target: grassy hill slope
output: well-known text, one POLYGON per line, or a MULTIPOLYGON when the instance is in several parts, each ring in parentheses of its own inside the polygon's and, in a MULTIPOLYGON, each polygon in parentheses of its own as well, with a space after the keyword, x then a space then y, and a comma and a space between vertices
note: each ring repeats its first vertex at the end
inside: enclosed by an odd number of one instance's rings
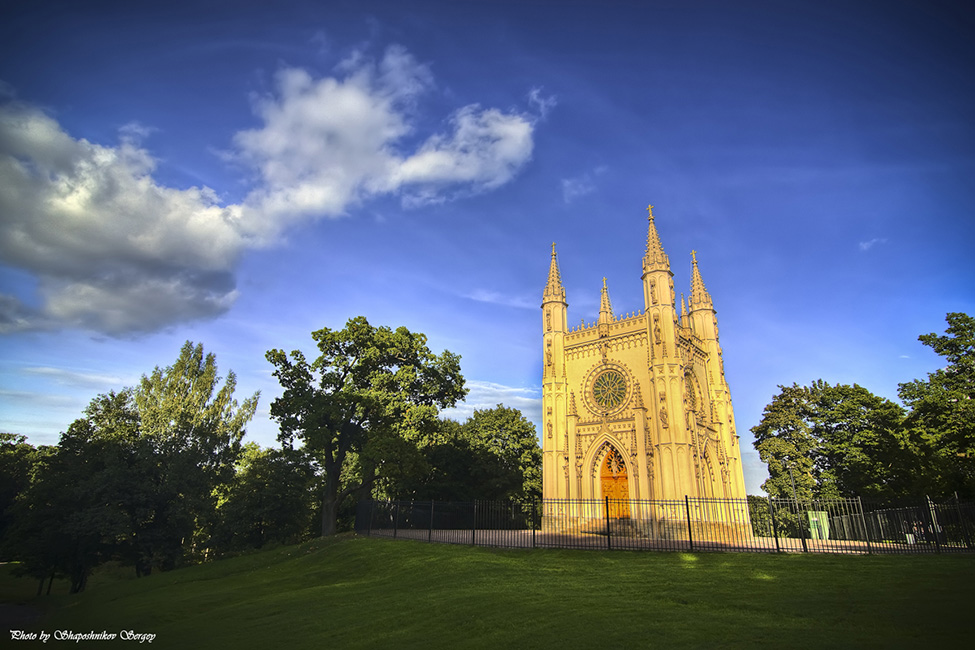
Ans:
POLYGON ((970 615, 975 599, 975 556, 906 557, 656 553, 486 549, 345 536, 288 547, 139 579, 98 584, 79 596, 59 596, 47 601, 53 610, 37 629, 83 632, 132 630, 157 635, 151 647, 177 648, 467 648, 740 647, 744 648, 903 647, 967 647, 970 615))

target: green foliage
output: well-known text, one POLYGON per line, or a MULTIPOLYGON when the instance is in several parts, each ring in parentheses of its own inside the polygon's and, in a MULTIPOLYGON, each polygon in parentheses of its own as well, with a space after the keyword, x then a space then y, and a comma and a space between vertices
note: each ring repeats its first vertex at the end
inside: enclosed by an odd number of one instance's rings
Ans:
POLYGON ((8 530, 13 522, 12 516, 9 510, 13 505, 18 495, 26 489, 30 483, 34 467, 37 461, 37 453, 34 447, 26 442, 26 436, 4 433, 0 433, 0 559, 5 559, 10 553, 3 547, 8 534, 8 530))
POLYGON ((917 444, 902 427, 903 409, 889 400, 876 396, 858 385, 832 385, 818 379, 809 386, 780 387, 781 391, 765 409, 761 422, 752 429, 760 456, 768 465, 770 477, 762 487, 772 497, 793 498, 793 486, 799 500, 856 495, 892 499, 914 494, 917 463, 917 444))
POLYGON ((256 410, 257 394, 240 405, 232 398, 236 383, 232 372, 220 390, 214 355, 203 356, 203 346, 185 343, 175 364, 143 377, 140 387, 97 396, 61 437, 58 445, 38 455, 30 484, 22 491, 11 511, 16 521, 7 542, 27 573, 39 579, 62 574, 70 579, 73 593, 83 590, 94 566, 113 558, 134 566, 141 576, 155 568, 171 569, 188 559, 201 559, 210 548, 210 537, 217 518, 217 494, 232 477, 244 426, 256 410))
POLYGON ((499 405, 492 409, 477 410, 464 424, 449 419, 442 420, 436 430, 419 443, 423 462, 412 476, 404 476, 399 482, 391 482, 376 498, 383 498, 451 501, 496 500, 515 499, 523 501, 541 498, 541 453, 534 426, 517 410, 499 405))
POLYGON ((338 513, 347 497, 355 493, 365 496, 380 479, 396 481, 414 473, 423 461, 416 444, 436 426, 438 409, 452 406, 466 394, 457 356, 447 351, 435 356, 426 346, 426 336, 402 328, 372 327, 363 316, 350 319, 343 330, 322 329, 312 333, 320 355, 310 364, 302 352, 295 350, 289 356, 279 349, 271 350, 265 355, 285 392, 271 404, 271 415, 280 425, 279 441, 288 448, 296 439, 321 467, 323 477, 322 500, 322 536, 332 535, 338 530, 338 513))
POLYGON ((252 648, 595 648, 610 647, 711 648, 963 648, 971 644, 970 608, 975 598, 975 563, 963 556, 849 556, 729 553, 645 553, 565 550, 503 550, 340 536, 187 568, 142 580, 103 585, 69 601, 49 599, 52 605, 63 603, 42 625, 48 630, 134 630, 156 634, 152 648, 226 647, 241 650, 252 648))
POLYGON ((317 479, 311 458, 302 451, 289 448, 279 449, 262 449, 255 443, 247 443, 238 462, 235 480, 228 487, 225 499, 219 509, 220 517, 215 538, 215 546, 222 551, 235 552, 253 548, 261 548, 269 543, 291 544, 306 540, 312 531, 315 507, 317 479))
POLYGON ((947 366, 928 375, 927 381, 916 380, 899 386, 899 396, 911 410, 905 426, 923 438, 930 451, 931 463, 931 492, 947 496, 956 493, 963 498, 975 498, 975 318, 962 313, 949 313, 946 318, 948 325, 945 336, 932 333, 920 336, 919 340, 945 359, 947 366))
POLYGON ((768 465, 770 477, 762 487, 772 496, 791 498, 794 490, 800 500, 846 496, 876 497, 890 501, 927 496, 938 498, 975 498, 975 319, 963 313, 948 313, 946 335, 924 334, 918 339, 945 359, 946 366, 928 375, 927 381, 916 380, 899 386, 899 395, 909 411, 858 386, 830 385, 819 379, 807 387, 783 387, 764 411, 762 421, 752 429, 760 456, 768 465))

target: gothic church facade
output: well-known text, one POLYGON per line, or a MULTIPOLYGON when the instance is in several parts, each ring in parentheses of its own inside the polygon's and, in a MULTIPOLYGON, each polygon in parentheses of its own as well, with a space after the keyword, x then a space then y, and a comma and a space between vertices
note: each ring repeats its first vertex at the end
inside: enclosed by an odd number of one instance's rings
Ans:
POLYGON ((650 205, 646 252, 642 262, 644 310, 625 316, 614 315, 604 278, 598 321, 572 329, 568 327, 566 297, 553 244, 550 269, 543 297, 543 498, 548 499, 681 499, 691 497, 746 498, 739 445, 729 389, 725 378, 715 310, 692 251, 690 302, 686 304, 682 294, 678 312, 669 260, 661 244, 650 205))

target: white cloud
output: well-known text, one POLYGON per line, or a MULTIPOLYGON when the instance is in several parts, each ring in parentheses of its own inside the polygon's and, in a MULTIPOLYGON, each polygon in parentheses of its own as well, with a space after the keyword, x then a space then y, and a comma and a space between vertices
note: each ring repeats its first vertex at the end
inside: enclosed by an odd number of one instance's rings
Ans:
POLYGON ((501 404, 510 408, 518 408, 526 418, 537 425, 542 422, 542 404, 540 387, 512 387, 490 382, 474 381, 469 381, 465 384, 469 390, 466 400, 454 408, 442 410, 441 414, 445 417, 462 421, 473 415, 474 410, 482 410, 491 409, 501 404))
POLYGON ((878 244, 883 244, 887 242, 887 238, 873 238, 873 239, 866 241, 859 242, 858 246, 860 251, 866 252, 878 244))
POLYGON ((418 96, 434 85, 429 70, 400 47, 390 47, 380 62, 371 64, 358 52, 338 67, 347 77, 314 79, 306 70, 286 69, 277 74, 277 94, 259 99, 254 108, 264 123, 261 128, 243 131, 235 135, 236 157, 256 170, 260 186, 245 199, 243 222, 259 236, 273 234, 282 222, 309 216, 341 217, 348 209, 373 196, 401 192, 406 206, 445 201, 453 196, 444 193, 449 186, 462 186, 467 192, 493 189, 509 181, 532 156, 534 123, 528 116, 470 105, 457 110, 448 120, 449 131, 428 137, 412 154, 402 152, 405 138, 415 135, 411 119, 418 96))
POLYGON ((261 127, 237 132, 228 156, 254 170, 253 187, 241 204, 222 205, 215 191, 207 187, 177 189, 160 185, 153 177, 157 161, 140 143, 153 129, 134 122, 122 127, 118 144, 111 147, 73 138, 52 118, 37 109, 13 101, 0 108, 0 254, 8 265, 27 270, 38 278, 39 308, 11 295, 0 295, 0 332, 77 327, 115 335, 153 331, 182 322, 216 317, 230 309, 237 295, 234 271, 242 250, 275 242, 292 223, 311 218, 341 216, 365 200, 383 194, 399 194, 406 206, 445 201, 467 193, 490 190, 510 181, 532 156, 534 121, 530 116, 471 105, 460 108, 446 120, 446 130, 421 140, 414 134, 418 96, 434 87, 431 73, 401 47, 390 47, 377 63, 359 53, 340 64, 334 77, 315 78, 307 71, 288 67, 277 73, 275 93, 253 101, 261 127))
POLYGON ((207 187, 179 190, 158 185, 151 176, 156 162, 138 142, 139 127, 125 126, 118 146, 106 147, 70 137, 53 119, 31 107, 15 103, 0 107, 0 252, 6 263, 37 274, 44 307, 32 310, 8 295, 0 299, 0 329, 9 330, 64 326, 84 327, 113 334, 150 330, 188 319, 213 317, 224 311, 235 296, 231 269, 244 242, 229 210, 218 205, 214 192, 207 187))

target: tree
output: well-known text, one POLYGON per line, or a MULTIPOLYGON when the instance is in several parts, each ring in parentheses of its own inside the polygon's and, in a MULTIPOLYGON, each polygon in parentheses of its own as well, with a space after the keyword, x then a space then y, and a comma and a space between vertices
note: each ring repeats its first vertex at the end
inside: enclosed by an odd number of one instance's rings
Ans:
POLYGON ((204 355, 203 346, 186 341, 174 365, 162 369, 157 366, 150 375, 143 377, 133 396, 140 423, 140 434, 151 447, 147 479, 151 482, 153 503, 149 507, 140 535, 144 568, 154 564, 163 568, 174 568, 188 553, 203 556, 209 544, 209 537, 217 520, 217 498, 220 488, 233 480, 246 425, 255 413, 259 397, 258 392, 240 404, 235 400, 236 376, 231 370, 221 387, 215 357, 212 353, 204 355))
POLYGON ((257 394, 239 406, 233 398, 235 382, 232 372, 220 390, 214 355, 203 355, 203 347, 186 342, 175 365, 143 377, 140 387, 97 396, 61 436, 58 445, 40 456, 29 487, 22 494, 13 512, 16 521, 11 539, 18 559, 25 563, 27 572, 40 578, 61 574, 70 578, 72 592, 82 591, 93 568, 105 560, 116 559, 135 567, 137 575, 146 575, 155 567, 170 569, 192 554, 194 541, 207 541, 216 516, 216 500, 223 484, 233 476, 233 465, 239 453, 243 427, 256 409, 257 394))
POLYGON ((901 425, 905 413, 900 406, 857 385, 831 385, 818 379, 807 387, 779 387, 781 391, 765 409, 761 423, 752 429, 760 456, 768 465, 770 477, 762 486, 770 496, 792 498, 794 489, 799 500, 856 495, 892 499, 917 493, 916 479, 919 468, 918 443, 901 425))
POLYGON ((322 329, 312 333, 320 354, 311 364, 297 349, 289 356, 277 348, 265 354, 285 392, 271 404, 271 415, 280 425, 279 440, 287 447, 297 438, 320 465, 323 473, 322 516, 322 536, 337 533, 337 512, 346 498, 353 493, 366 494, 380 477, 395 475, 406 464, 420 462, 415 441, 436 425, 438 409, 452 406, 466 394, 457 356, 447 351, 435 356, 426 346, 426 336, 403 328, 372 327, 363 316, 350 319, 343 330, 322 329))
POLYGON ((238 462, 236 478, 227 491, 227 495, 219 509, 220 520, 217 530, 217 547, 222 551, 237 551, 248 548, 261 548, 269 543, 297 543, 304 540, 313 530, 316 478, 312 459, 302 451, 289 448, 277 449, 263 449, 255 443, 247 443, 238 462))
POLYGON ((12 516, 10 509, 14 504, 18 496, 29 487, 33 468, 36 462, 36 451, 34 447, 26 442, 26 436, 5 433, 0 433, 0 559, 6 559, 8 553, 5 548, 8 530, 12 523, 12 516))
POLYGON ((412 475, 403 475, 399 481, 388 483, 386 490, 389 498, 452 501, 493 500, 517 499, 525 502, 541 497, 541 452, 533 424, 527 421, 519 410, 499 405, 492 409, 478 410, 463 424, 447 419, 441 420, 437 428, 418 443, 423 461, 412 475))
POLYGON ((61 575, 70 578, 72 594, 82 591, 92 570, 100 563, 120 553, 130 535, 132 503, 138 496, 142 482, 137 478, 138 469, 130 452, 137 428, 137 417, 131 407, 131 392, 123 392, 97 396, 85 410, 86 417, 76 420, 62 436, 57 447, 50 448, 40 456, 30 485, 23 493, 12 511, 16 522, 11 535, 13 548, 26 573, 40 579, 61 575))
POLYGON ((947 366, 928 375, 927 381, 917 380, 899 385, 899 396, 910 409, 906 425, 927 443, 932 461, 930 491, 944 498, 955 494, 970 499, 975 497, 975 318, 962 313, 947 313, 946 320, 948 324, 945 335, 931 333, 919 336, 919 340, 946 360, 947 366))
POLYGON ((499 471, 498 481, 500 495, 493 498, 528 500, 541 498, 542 488, 542 456, 534 425, 527 420, 519 410, 498 404, 494 409, 475 410, 471 417, 463 426, 473 442, 486 450, 498 459, 499 471))

